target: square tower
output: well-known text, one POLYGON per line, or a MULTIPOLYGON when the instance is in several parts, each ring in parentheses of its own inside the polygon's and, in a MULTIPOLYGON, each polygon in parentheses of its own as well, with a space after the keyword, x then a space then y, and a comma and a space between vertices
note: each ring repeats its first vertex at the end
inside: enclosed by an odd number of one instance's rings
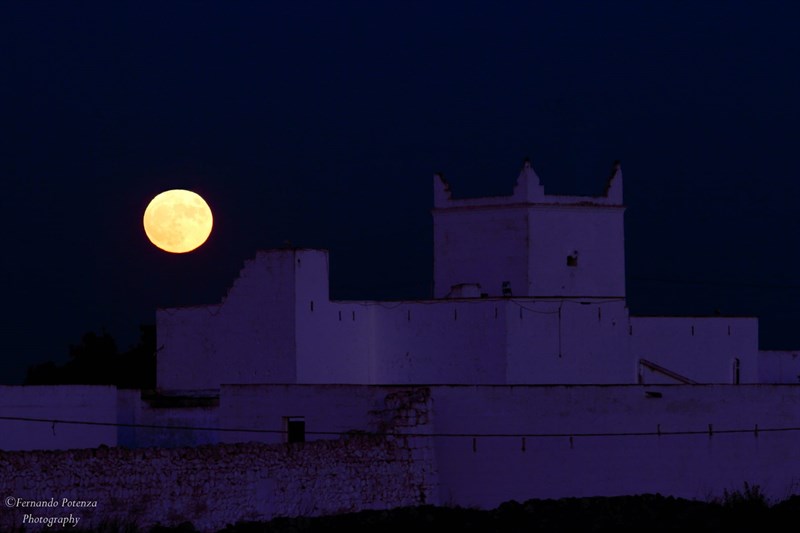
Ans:
POLYGON ((434 175, 434 298, 461 296, 466 292, 494 297, 598 297, 625 298, 624 232, 622 194, 622 174, 619 164, 615 164, 603 196, 547 196, 530 162, 526 160, 511 196, 462 199, 452 199, 448 183, 439 175, 434 175), (473 291, 463 291, 464 286, 471 286, 473 291))

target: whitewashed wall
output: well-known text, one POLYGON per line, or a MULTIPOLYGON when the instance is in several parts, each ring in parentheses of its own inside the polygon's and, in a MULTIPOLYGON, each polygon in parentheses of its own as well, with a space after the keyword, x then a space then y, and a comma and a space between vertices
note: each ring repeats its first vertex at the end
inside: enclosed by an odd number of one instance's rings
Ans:
POLYGON ((221 304, 195 308, 158 310, 157 318, 158 354, 158 386, 163 389, 202 389, 215 388, 224 383, 290 382, 296 381, 295 330, 294 307, 297 301, 296 284, 298 255, 311 255, 292 250, 273 250, 268 253, 260 251, 254 259, 248 261, 221 304))
POLYGON ((297 383, 369 383, 373 382, 374 338, 373 329, 374 323, 373 302, 334 302, 314 300, 314 311, 310 311, 308 302, 298 306, 296 346, 297 360, 297 383))
MULTIPOLYGON (((740 383, 753 383, 759 381, 758 326, 756 319, 729 317, 630 317, 623 298, 472 298, 387 302, 331 302, 328 298, 327 253, 311 250, 260 252, 256 259, 248 263, 223 302, 214 306, 160 311, 158 315, 159 355, 159 387, 170 390, 218 388, 221 383, 426 383, 477 384, 636 383, 639 359, 648 360, 699 383, 733 383, 735 359, 739 360, 740 383)), ((675 381, 646 370, 642 375, 646 382, 675 381)))
POLYGON ((508 351, 508 383, 528 384, 535 383, 633 383, 635 379, 635 369, 631 359, 627 333, 628 313, 622 300, 615 301, 584 299, 534 302, 524 300, 509 302, 507 307, 508 351))
POLYGON ((435 437, 436 460, 441 484, 441 502, 490 508, 510 499, 627 495, 649 493, 701 499, 721 496, 724 490, 743 490, 745 482, 760 486, 771 499, 784 499, 800 490, 800 432, 765 432, 769 428, 800 427, 800 388, 788 386, 709 385, 705 386, 649 386, 433 387, 434 434, 567 434, 553 437, 475 437, 435 437), (693 435, 568 437, 569 433, 655 432, 697 431, 702 434, 693 435), (720 430, 745 429, 745 433, 724 434, 720 430), (649 397, 647 392, 661 392, 661 398, 649 397))
POLYGON ((453 285, 468 283, 480 283, 481 291, 493 296, 501 296, 503 282, 509 282, 512 293, 521 296, 529 294, 527 232, 528 209, 520 206, 503 207, 466 207, 434 211, 434 297, 445 298, 453 285))
POLYGON ((430 406, 427 386, 420 388, 422 395, 413 395, 419 388, 409 387, 354 385, 225 385, 221 388, 220 423, 223 430, 219 434, 220 442, 230 443, 241 442, 252 442, 275 443, 286 442, 286 417, 303 417, 307 434, 305 440, 338 439, 347 433, 379 432, 425 426, 429 423, 430 406), (411 423, 397 424, 401 417, 409 417, 409 411, 425 412, 425 418, 416 419, 411 423), (253 429, 258 431, 236 431, 236 429, 253 429))
MULTIPOLYGON (((641 358, 700 383, 731 383, 736 381, 734 366, 738 364, 739 383, 754 383, 759 379, 758 328, 756 319, 717 317, 629 317, 625 302, 625 277, 622 176, 617 166, 603 197, 547 196, 529 162, 525 164, 511 196, 454 200, 441 176, 434 177, 434 271, 436 300, 389 302, 330 302, 327 253, 319 250, 275 250, 260 252, 245 267, 220 305, 158 311, 158 386, 165 390, 214 389, 225 383, 273 383, 394 384, 413 383, 492 384, 515 383, 524 384, 674 382, 673 378, 638 365, 641 358), (452 298, 452 284, 481 284, 475 296, 488 293, 489 298, 452 298), (503 298, 502 282, 509 281, 513 298, 503 298), (575 256, 576 266, 567 265, 567 256, 575 256)), ((780 376, 780 370, 765 370, 763 376, 780 376)))
POLYGON ((139 448, 152 447, 171 448, 220 443, 217 429, 219 425, 219 400, 218 391, 209 394, 214 395, 168 396, 149 391, 144 394, 137 390, 119 390, 118 395, 118 420, 121 425, 118 429, 118 446, 130 448, 139 448))
POLYGON ((643 358, 665 367, 697 382, 706 383, 734 383, 734 360, 739 359, 740 383, 755 383, 759 382, 758 320, 754 318, 728 317, 631 317, 631 343, 632 353, 637 360, 643 358))
POLYGON ((114 424, 117 420, 117 390, 113 386, 61 385, 57 386, 0 386, 0 415, 6 417, 17 417, 42 419, 46 422, 0 420, 0 450, 46 450, 95 447, 101 445, 113 446, 117 444, 117 428, 112 426, 64 424, 56 421, 65 420, 107 423, 114 424))
POLYGON ((760 351, 758 355, 758 381, 764 383, 777 383, 796 384, 800 383, 800 350, 793 350, 791 351, 760 351))
POLYGON ((220 422, 225 431, 219 434, 224 443, 248 442, 279 443, 286 441, 286 417, 304 417, 307 432, 331 432, 331 434, 307 434, 307 440, 334 439, 340 437, 336 433, 354 430, 375 430, 368 411, 378 409, 383 398, 382 391, 378 388, 362 386, 337 385, 223 385, 221 389, 220 422), (239 432, 234 429, 256 430, 239 432))
POLYGON ((623 208, 619 206, 560 204, 557 199, 553 199, 554 205, 537 206, 529 210, 528 278, 530 282, 528 294, 537 296, 594 297, 625 297, 625 265, 623 208), (577 266, 567 266, 567 256, 575 257, 577 266))
POLYGON ((305 416, 308 440, 338 438, 338 433, 378 432, 381 427, 394 431, 398 413, 404 413, 407 433, 432 438, 434 458, 421 461, 425 468, 436 468, 440 493, 436 500, 444 504, 490 508, 510 499, 604 496, 652 493, 698 499, 720 497, 724 491, 742 490, 745 483, 760 486, 771 499, 784 499, 800 489, 800 431, 771 431, 800 427, 800 387, 781 385, 724 385, 528 386, 523 385, 400 387, 345 385, 223 386, 220 418, 232 428, 256 427, 276 431, 270 434, 220 433, 227 442, 259 441, 281 442, 284 416, 305 416), (413 398, 425 390, 430 398, 413 398), (402 402, 389 401, 406 392, 402 402))
MULTIPOLYGON (((256 441, 275 444, 285 441, 285 417, 304 416, 308 440, 337 439, 366 432, 399 435, 391 442, 407 449, 411 477, 426 482, 426 501, 489 508, 509 499, 549 498, 657 493, 679 497, 704 499, 722 496, 723 491, 741 490, 745 483, 759 486, 771 499, 784 499, 800 489, 800 431, 790 429, 800 427, 800 387, 788 385, 640 385, 606 386, 457 385, 437 386, 301 385, 223 385, 218 409, 165 409, 155 415, 153 406, 144 406, 134 418, 119 417, 122 423, 218 424, 222 429, 212 438, 225 443, 256 441), (263 432, 228 431, 254 428, 263 432)), ((31 392, 29 387, 2 391, 7 405, 26 405, 26 417, 36 411, 29 406, 39 404, 42 416, 65 416, 42 400, 44 393, 74 418, 98 421, 114 420, 117 403, 114 389, 91 387, 48 388, 31 392)), ((2 449, 69 448, 116 444, 117 428, 78 426, 74 432, 57 424, 54 438, 35 428, 4 425, 2 435, 16 437, 15 445, 6 440, 2 449)), ((171 446, 190 433, 138 433, 139 445, 171 446)), ((352 453, 370 458, 382 444, 372 439, 352 453)), ((303 459, 303 468, 310 472, 327 466, 325 456, 303 459)), ((134 394, 124 393, 122 402, 135 402, 134 394)))
POLYGON ((496 305, 489 301, 471 300, 454 301, 432 301, 425 303, 403 303, 393 308, 382 307, 376 308, 375 332, 376 346, 374 367, 376 371, 374 383, 491 383, 502 382, 505 377, 505 328, 501 320, 494 318, 496 305))

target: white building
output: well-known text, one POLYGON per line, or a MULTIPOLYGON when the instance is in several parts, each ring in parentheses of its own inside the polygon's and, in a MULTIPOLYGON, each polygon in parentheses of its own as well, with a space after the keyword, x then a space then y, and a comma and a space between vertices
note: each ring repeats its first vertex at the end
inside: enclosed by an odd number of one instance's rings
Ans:
MULTIPOLYGON (((490 507, 509 499, 653 493, 703 499, 741 488, 745 482, 760 486, 772 498, 786 498, 800 487, 800 362, 795 352, 759 352, 756 317, 632 317, 626 307, 622 175, 617 164, 602 197, 547 196, 530 164, 525 162, 512 196, 454 200, 444 179, 434 176, 434 298, 420 301, 330 301, 327 252, 321 250, 285 249, 258 252, 245 266, 220 304, 158 310, 158 392, 116 391, 116 413, 107 388, 84 387, 73 418, 119 425, 114 435, 103 426, 94 434, 62 433, 59 425, 41 427, 35 442, 21 437, 23 420, 0 420, 1 449, 62 448, 107 444, 131 447, 169 447, 253 441, 276 444, 303 440, 342 439, 361 433, 388 435, 405 443, 414 459, 414 479, 425 480, 404 494, 413 501, 490 507), (97 404, 85 400, 96 393, 97 404)), ((19 418, 31 412, 31 394, 20 388, 0 389, 0 405, 19 418)), ((35 417, 42 420, 67 416, 42 393, 35 417)), ((341 481, 347 483, 360 473, 350 468, 341 481)), ((263 517, 275 512, 266 504, 255 513, 263 517)))
POLYGON ((454 200, 442 177, 434 176, 434 300, 385 302, 329 300, 328 253, 320 250, 288 249, 259 252, 244 268, 220 305, 159 310, 157 316, 158 346, 158 386, 164 390, 218 389, 221 384, 289 383, 304 384, 495 384, 755 383, 759 381, 758 323, 755 318, 723 317, 632 317, 626 307, 622 175, 617 164, 602 197, 547 196, 529 162, 525 162, 512 196, 454 200))

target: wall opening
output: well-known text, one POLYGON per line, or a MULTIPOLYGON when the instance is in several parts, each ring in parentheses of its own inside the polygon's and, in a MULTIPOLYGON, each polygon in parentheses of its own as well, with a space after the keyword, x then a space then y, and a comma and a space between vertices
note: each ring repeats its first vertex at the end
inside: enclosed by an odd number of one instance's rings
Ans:
POLYGON ((732 383, 737 385, 740 384, 740 358, 734 358, 733 363, 732 383))
POLYGON ((302 416, 288 416, 284 418, 284 423, 286 435, 286 442, 290 443, 305 442, 305 418, 302 416))
POLYGON ((502 284, 502 296, 507 297, 508 297, 512 296, 512 292, 511 288, 510 281, 503 281, 502 284))
POLYGON ((574 255, 568 255, 566 259, 566 263, 568 267, 577 267, 578 265, 578 259, 577 254, 572 254, 574 255))

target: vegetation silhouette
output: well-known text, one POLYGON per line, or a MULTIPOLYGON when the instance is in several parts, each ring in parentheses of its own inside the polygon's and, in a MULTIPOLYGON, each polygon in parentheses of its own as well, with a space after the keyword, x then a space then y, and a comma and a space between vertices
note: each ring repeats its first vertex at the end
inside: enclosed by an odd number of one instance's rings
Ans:
POLYGON ((154 325, 140 325, 140 338, 137 344, 127 351, 120 353, 112 336, 104 331, 102 333, 88 332, 83 335, 81 343, 69 346, 69 360, 61 366, 52 361, 30 366, 27 371, 24 385, 54 385, 73 384, 96 385, 113 385, 123 389, 154 389, 156 384, 156 330, 154 325))
MULTIPOLYGON (((573 498, 549 500, 508 501, 491 510, 445 506, 428 505, 380 510, 372 510, 315 517, 282 517, 260 522, 239 522, 220 529, 216 533, 324 533, 344 531, 348 533, 400 533, 432 531, 455 531, 467 533, 587 532, 631 532, 664 533, 694 531, 712 532, 795 531, 797 518, 800 513, 800 496, 794 496, 770 506, 757 486, 746 485, 744 491, 726 492, 722 500, 700 501, 653 494, 629 496, 573 498)), ((174 526, 158 526, 139 528, 135 523, 111 522, 92 529, 80 530, 84 533, 198 533, 191 521, 174 526)))

